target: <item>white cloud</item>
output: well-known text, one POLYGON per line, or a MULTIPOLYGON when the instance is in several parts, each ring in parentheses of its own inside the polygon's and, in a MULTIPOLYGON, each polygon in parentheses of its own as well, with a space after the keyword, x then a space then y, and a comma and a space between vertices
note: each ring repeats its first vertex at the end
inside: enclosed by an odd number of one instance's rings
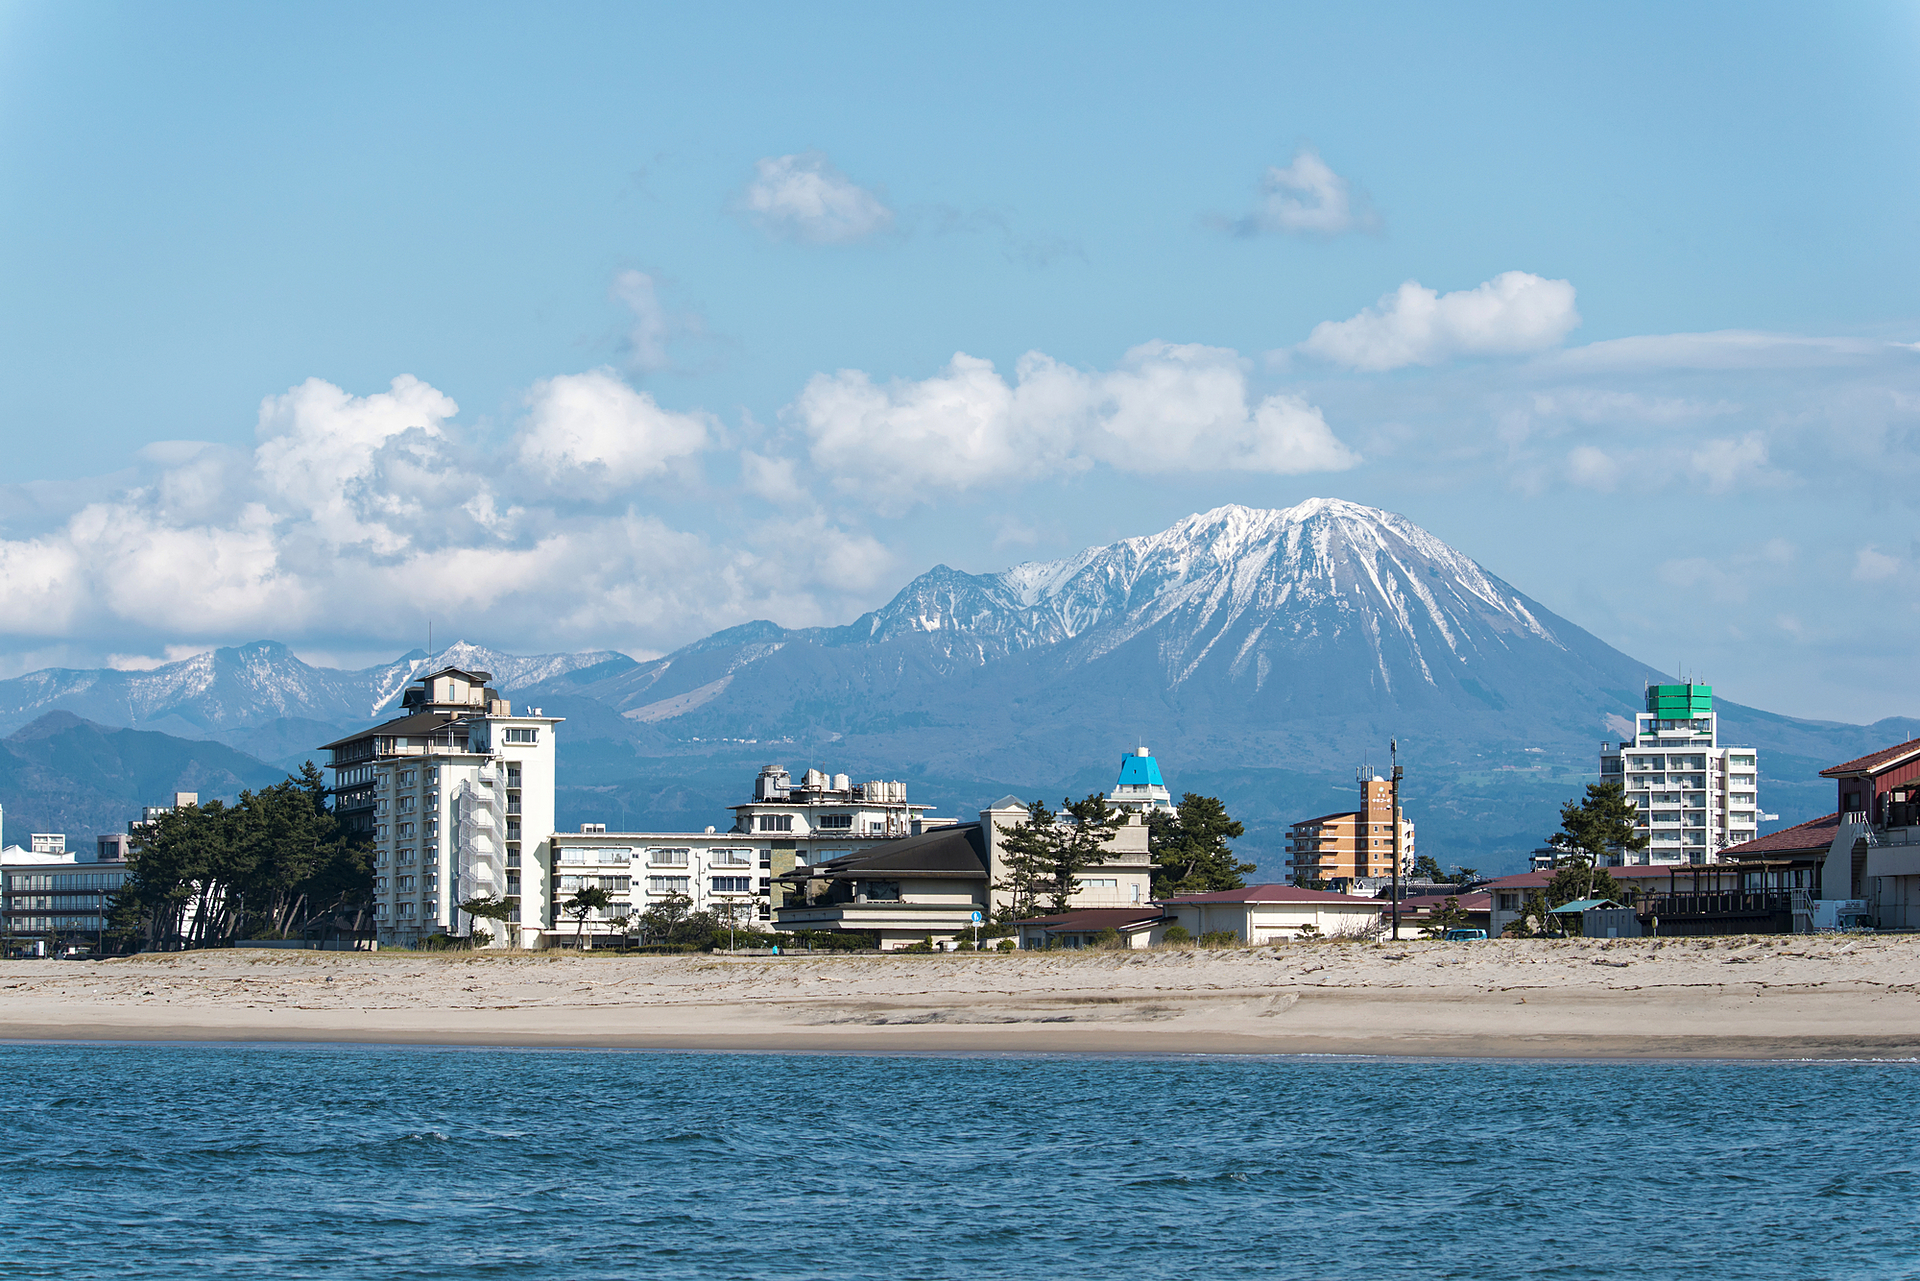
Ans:
POLYGON ((543 381, 534 389, 524 430, 498 454, 488 454, 454 425, 452 400, 413 378, 396 379, 391 390, 362 398, 315 379, 263 403, 255 449, 160 450, 137 484, 79 503, 63 521, 32 536, 0 539, 0 614, 13 635, 112 639, 98 648, 133 668, 164 646, 272 636, 304 642, 350 637, 358 648, 413 639, 424 616, 507 645, 605 645, 644 650, 758 616, 798 625, 840 621, 861 609, 892 561, 878 543, 818 510, 768 522, 735 521, 718 543, 630 507, 617 511, 577 501, 579 492, 650 477, 687 462, 711 440, 705 416, 666 411, 604 370, 543 381))
POLYGON ((1288 167, 1269 166, 1261 181, 1262 201, 1257 210, 1232 224, 1234 231, 1244 235, 1273 232, 1333 235, 1374 223, 1372 215, 1358 208, 1348 181, 1334 172, 1312 147, 1301 147, 1288 167))
POLYGON ((1602 492, 1611 492, 1618 483, 1621 470, 1619 463, 1604 451, 1594 446, 1584 445, 1573 448, 1568 457, 1568 477, 1577 485, 1602 492))
POLYGON ((1866 582, 1880 581, 1894 576, 1902 569, 1902 562, 1897 558, 1881 552, 1875 546, 1866 546, 1857 551, 1852 576, 1855 580, 1866 582))
POLYGON ((1019 359, 1011 385, 985 360, 960 353, 935 377, 880 385, 856 369, 813 377, 788 413, 808 439, 812 462, 844 488, 874 496, 887 510, 904 510, 928 491, 1008 484, 1103 463, 1128 472, 1227 470, 1287 474, 1348 469, 1360 459, 1334 436, 1319 410, 1293 395, 1275 394, 1251 404, 1243 361, 1228 349, 1154 342, 1131 349, 1115 370, 1089 374, 1034 351, 1019 359))
POLYGON ((768 233, 816 244, 851 243, 885 232, 893 223, 894 213, 872 192, 852 182, 821 153, 811 152, 756 160, 756 176, 746 189, 741 204, 746 213, 768 233))
POLYGON ((659 298, 656 282, 651 275, 635 270, 623 270, 616 274, 611 290, 612 296, 626 306, 633 318, 627 338, 628 363, 638 371, 652 372, 669 368, 673 362, 666 349, 671 331, 671 322, 659 298))
POLYGON ((1766 442, 1756 433, 1750 433, 1738 440, 1723 438, 1709 440, 1693 451, 1689 460, 1691 473, 1706 480, 1711 493, 1723 493, 1758 476, 1769 462, 1766 442))
POLYGON ((1458 356, 1505 355, 1537 351, 1558 344, 1581 320, 1575 308, 1575 290, 1567 280, 1547 280, 1525 272, 1508 271, 1475 288, 1441 295, 1412 280, 1349 320, 1320 322, 1301 346, 1307 353, 1354 369, 1377 372, 1413 365, 1434 365, 1458 356))
POLYGON ((667 472, 675 461, 698 453, 711 443, 713 426, 705 416, 665 410, 647 393, 634 390, 607 369, 558 376, 536 383, 527 398, 528 414, 516 445, 522 462, 557 483, 587 484, 601 490, 628 485, 667 472))

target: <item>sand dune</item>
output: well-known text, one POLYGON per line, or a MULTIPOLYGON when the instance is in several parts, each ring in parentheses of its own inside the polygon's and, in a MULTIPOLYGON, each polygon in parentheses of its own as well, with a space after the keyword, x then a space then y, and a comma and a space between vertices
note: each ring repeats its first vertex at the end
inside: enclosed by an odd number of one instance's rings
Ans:
POLYGON ((0 1038, 277 1040, 802 1051, 1278 1053, 1529 1056, 1879 1057, 1920 1055, 1920 938, 1832 936, 1650 941, 1320 944, 1217 951, 759 958, 215 951, 84 962, 10 962, 0 965, 0 1038))

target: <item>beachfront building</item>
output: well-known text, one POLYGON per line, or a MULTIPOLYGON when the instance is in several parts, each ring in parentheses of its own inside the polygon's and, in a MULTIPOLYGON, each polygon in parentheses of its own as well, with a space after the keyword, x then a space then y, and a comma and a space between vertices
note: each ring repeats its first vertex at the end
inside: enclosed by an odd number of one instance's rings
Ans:
POLYGON ((1601 781, 1622 783, 1627 800, 1639 809, 1639 829, 1651 842, 1645 851, 1614 854, 1604 861, 1614 866, 1717 862, 1726 847, 1752 840, 1758 835, 1757 755, 1754 749, 1721 747, 1711 686, 1691 683, 1651 684, 1646 689, 1646 711, 1637 714, 1631 739, 1600 744, 1601 781))
POLYGON ((512 911, 507 923, 481 922, 495 946, 538 944, 554 924, 549 911, 557 717, 544 717, 536 707, 519 714, 490 687, 490 673, 447 667, 415 680, 402 694, 402 716, 326 745, 332 756, 334 810, 349 831, 371 838, 373 853, 375 934, 381 943, 408 945, 435 934, 467 935, 476 924, 456 907, 483 895, 504 898, 512 911))
POLYGON ((1913 740, 1822 770, 1821 776, 1835 781, 1837 809, 1831 817, 1835 832, 1821 865, 1820 898, 1834 905, 1821 915, 1820 924, 1837 924, 1839 913, 1851 913, 1880 929, 1920 929, 1920 740, 1913 740))
POLYGON ((783 765, 768 765, 755 777, 751 800, 728 807, 735 817, 727 831, 709 827, 699 833, 607 830, 604 824, 582 824, 579 831, 552 835, 556 871, 550 917, 557 922, 555 940, 567 944, 582 936, 606 938, 631 930, 633 919, 650 908, 673 900, 688 912, 709 912, 747 928, 774 928, 777 911, 796 883, 784 877, 795 870, 835 861, 951 826, 954 820, 931 817, 931 806, 908 802, 903 782, 876 780, 853 784, 846 775, 808 769, 796 783, 783 765), (607 909, 578 917, 565 906, 573 894, 590 885, 607 890, 613 902, 607 909))
MULTIPOLYGON (((1068 901, 1069 909, 1140 906, 1151 900, 1151 864, 1146 810, 1123 812, 1114 834, 1105 842, 1105 857, 1076 876, 1076 889, 1068 901)), ((1030 810, 1018 797, 1008 794, 979 813, 987 848, 987 864, 991 889, 990 912, 1013 906, 1005 844, 1007 833, 1029 822, 1030 810)))
POLYGON ((931 939, 940 944, 955 942, 987 918, 989 845, 981 822, 945 826, 860 853, 793 868, 782 876, 783 900, 775 915, 781 930, 820 930, 871 935, 881 950, 895 950, 931 939))
MULTIPOLYGON (((1356 882, 1393 877, 1394 841, 1392 782, 1375 775, 1360 779, 1362 809, 1323 815, 1293 823, 1288 829, 1285 866, 1293 882, 1300 885, 1325 884, 1338 890, 1354 889, 1356 882)), ((1415 827, 1402 811, 1400 823, 1401 877, 1409 874, 1415 859, 1415 827)))
POLYGON ((1146 746, 1140 746, 1131 754, 1123 758, 1116 784, 1108 799, 1112 805, 1126 813, 1148 815, 1156 813, 1171 816, 1178 813, 1156 761, 1146 746))
POLYGON ((1177 923, 1196 939, 1207 933, 1231 932, 1242 942, 1256 945, 1313 934, 1328 938, 1360 938, 1377 934, 1391 904, 1381 900, 1309 889, 1289 884, 1265 884, 1234 890, 1176 896, 1160 901, 1166 920, 1154 931, 1153 942, 1161 941, 1166 929, 1177 923))
POLYGON ((1093 908, 1022 920, 1017 923, 1015 937, 1019 950, 1081 950, 1109 945, 1119 950, 1141 950, 1152 946, 1170 922, 1164 909, 1157 903, 1135 908, 1093 908))
POLYGON ((99 838, 94 845, 68 851, 64 834, 38 833, 30 836, 30 848, 10 847, 0 851, 0 932, 5 956, 48 956, 76 950, 99 951, 104 941, 112 898, 129 876, 124 838, 115 833, 99 838))

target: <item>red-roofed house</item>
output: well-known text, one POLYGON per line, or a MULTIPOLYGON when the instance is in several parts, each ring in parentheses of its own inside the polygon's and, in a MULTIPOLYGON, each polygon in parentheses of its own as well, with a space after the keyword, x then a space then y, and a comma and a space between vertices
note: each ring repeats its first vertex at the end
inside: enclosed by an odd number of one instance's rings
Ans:
POLYGON ((1831 843, 1822 868, 1820 897, 1824 900, 1847 900, 1859 904, 1878 929, 1920 929, 1920 740, 1913 740, 1822 770, 1821 776, 1835 780, 1838 804, 1831 843))
POLYGON ((1323 937, 1360 937, 1377 931, 1390 904, 1384 901, 1278 884, 1265 884, 1242 889, 1173 897, 1160 902, 1167 914, 1167 925, 1180 924, 1197 938, 1202 934, 1231 931, 1245 943, 1262 944, 1279 939, 1296 937, 1310 925, 1323 937))

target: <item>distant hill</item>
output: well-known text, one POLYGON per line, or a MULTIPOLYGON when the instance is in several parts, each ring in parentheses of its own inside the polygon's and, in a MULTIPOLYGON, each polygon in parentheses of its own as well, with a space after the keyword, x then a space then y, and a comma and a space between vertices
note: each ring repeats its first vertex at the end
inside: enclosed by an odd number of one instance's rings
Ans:
MULTIPOLYGON (((938 566, 910 582, 886 605, 838 628, 785 629, 764 620, 724 630, 649 663, 610 652, 515 657, 461 642, 433 660, 486 669, 512 698, 568 719, 559 736, 559 824, 599 820, 631 829, 676 830, 726 824, 764 762, 908 782, 914 797, 962 818, 1007 792, 1054 800, 1112 786, 1121 755, 1143 741, 1156 751, 1171 788, 1221 796, 1249 829, 1241 848, 1269 878, 1281 875, 1287 823, 1354 804, 1357 768, 1386 768, 1389 741, 1398 739, 1420 849, 1442 862, 1511 871, 1557 824, 1557 809, 1595 775, 1599 742, 1627 728, 1657 670, 1604 644, 1402 516, 1353 503, 1316 499, 1282 511, 1225 506, 1145 536, 980 576, 938 566)), ((51 670, 0 683, 0 729, 64 708, 96 721, 218 741, 289 770, 316 753, 318 744, 379 719, 428 657, 421 651, 358 673, 312 667, 266 640, 141 673, 51 670)), ((1831 809, 1831 787, 1816 779, 1820 768, 1920 734, 1920 721, 1895 718, 1864 726, 1793 719, 1719 700, 1723 740, 1761 750, 1761 804, 1787 824, 1831 809)))
POLYGON ((281 781, 287 772, 217 742, 187 740, 157 732, 107 727, 64 712, 50 712, 0 741, 0 805, 4 806, 5 840, 20 845, 31 832, 64 832, 72 849, 84 846, 98 834, 119 832, 148 805, 169 803, 174 791, 194 791, 204 800, 233 800, 242 789, 254 789, 281 781))

